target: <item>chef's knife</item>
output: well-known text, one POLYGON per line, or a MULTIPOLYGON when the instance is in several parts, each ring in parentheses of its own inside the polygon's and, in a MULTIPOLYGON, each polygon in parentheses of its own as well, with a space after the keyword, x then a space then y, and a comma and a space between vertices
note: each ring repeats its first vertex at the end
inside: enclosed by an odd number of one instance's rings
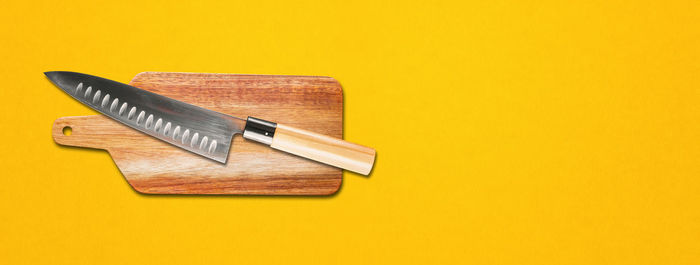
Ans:
POLYGON ((273 148, 340 168, 366 175, 371 171, 375 157, 374 149, 305 130, 253 117, 239 118, 206 109, 166 97, 125 84, 95 76, 72 72, 55 71, 44 73, 53 83, 77 100, 103 114, 128 126, 178 147, 222 163, 226 163, 233 135, 239 133, 246 139, 268 145, 273 148))

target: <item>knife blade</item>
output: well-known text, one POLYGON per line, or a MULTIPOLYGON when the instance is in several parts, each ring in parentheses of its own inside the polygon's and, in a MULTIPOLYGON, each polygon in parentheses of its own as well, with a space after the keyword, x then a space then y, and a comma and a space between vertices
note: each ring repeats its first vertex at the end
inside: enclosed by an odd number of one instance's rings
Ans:
POLYGON ((275 149, 362 174, 369 174, 373 166, 376 153, 374 149, 301 129, 249 116, 245 119, 236 117, 199 107, 125 84, 100 77, 80 73, 63 71, 53 71, 44 73, 50 81, 76 100, 117 121, 141 132, 191 152, 222 163, 226 163, 234 134, 242 134, 243 138, 267 145, 275 149))

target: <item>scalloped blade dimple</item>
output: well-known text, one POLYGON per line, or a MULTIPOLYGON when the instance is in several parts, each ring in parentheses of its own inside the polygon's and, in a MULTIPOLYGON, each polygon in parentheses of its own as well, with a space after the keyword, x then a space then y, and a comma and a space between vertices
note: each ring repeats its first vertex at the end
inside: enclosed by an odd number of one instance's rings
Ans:
POLYGON ((58 71, 45 73, 50 80, 65 92, 77 100, 103 114, 128 126, 149 135, 189 151, 225 164, 233 135, 242 131, 245 121, 241 119, 192 105, 118 82, 90 75, 72 72, 64 72, 58 71))

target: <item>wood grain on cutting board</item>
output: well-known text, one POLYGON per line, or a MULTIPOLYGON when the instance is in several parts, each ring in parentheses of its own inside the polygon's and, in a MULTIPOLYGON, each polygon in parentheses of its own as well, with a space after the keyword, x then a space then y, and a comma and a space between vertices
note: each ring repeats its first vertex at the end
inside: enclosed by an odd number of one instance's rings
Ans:
MULTIPOLYGON (((89 116, 63 117, 55 120, 52 135, 58 144, 107 150, 130 185, 139 192, 161 194, 255 194, 278 195, 321 195, 332 194, 339 189, 342 179, 342 170, 279 151, 267 146, 243 139, 240 135, 236 135, 226 164, 219 163, 178 148, 137 131, 101 115, 89 116), (67 136, 62 133, 63 127, 72 127, 72 134, 67 136)), ((328 77, 183 73, 145 72, 137 75, 129 84, 149 91, 219 112, 243 118, 251 116, 282 123, 342 139, 342 119, 343 105, 342 88, 335 79, 328 77)))

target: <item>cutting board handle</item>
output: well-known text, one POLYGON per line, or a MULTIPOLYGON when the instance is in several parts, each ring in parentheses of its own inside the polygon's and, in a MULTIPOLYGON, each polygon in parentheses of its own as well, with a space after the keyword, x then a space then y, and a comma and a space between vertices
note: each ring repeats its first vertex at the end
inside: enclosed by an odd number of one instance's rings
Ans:
MULTIPOLYGON (((72 117, 62 117, 55 120, 52 129, 52 135, 55 142, 60 145, 80 147, 99 149, 107 149, 104 145, 105 131, 114 131, 114 129, 105 129, 105 126, 113 126, 116 124, 107 118, 100 117, 96 119, 90 120, 91 116, 74 116, 72 117)), ((119 128, 119 124, 115 127, 119 128)))
POLYGON ((328 136, 285 125, 259 119, 252 117, 248 117, 243 135, 244 138, 253 140, 270 145, 272 148, 293 154, 364 175, 368 175, 371 171, 375 160, 376 151, 371 148, 328 136))

